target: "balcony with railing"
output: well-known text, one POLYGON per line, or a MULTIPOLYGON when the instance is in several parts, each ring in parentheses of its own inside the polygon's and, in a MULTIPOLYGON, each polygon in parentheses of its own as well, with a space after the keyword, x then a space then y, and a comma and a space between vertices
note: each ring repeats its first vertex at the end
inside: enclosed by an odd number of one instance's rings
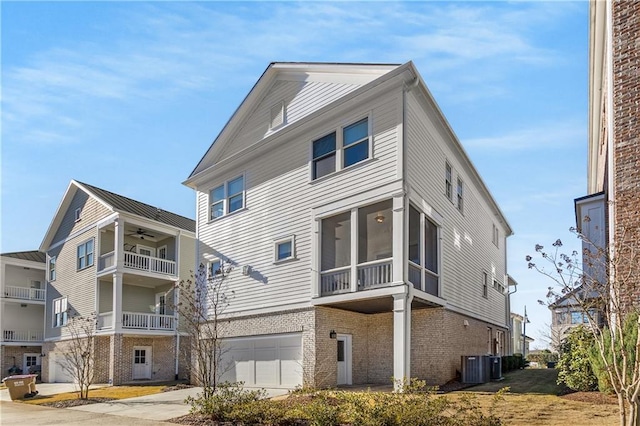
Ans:
MULTIPOLYGON (((135 312, 128 312, 122 312, 122 328, 132 330, 167 331, 175 331, 175 319, 173 315, 158 314, 135 312)), ((113 311, 100 313, 98 316, 98 330, 104 330, 113 329, 113 311)))
MULTIPOLYGON (((133 271, 139 271, 172 276, 176 276, 176 262, 174 261, 148 255, 144 255, 130 252, 123 252, 124 261, 123 264, 124 268, 133 271)), ((98 272, 102 271, 115 267, 115 252, 113 251, 98 256, 98 272)))
POLYGON ((26 301, 33 301, 44 302, 46 299, 46 290, 44 289, 14 286, 4 286, 3 297, 10 299, 14 299, 26 301))
POLYGON ((2 341, 5 342, 35 343, 43 342, 43 330, 2 330, 2 341))

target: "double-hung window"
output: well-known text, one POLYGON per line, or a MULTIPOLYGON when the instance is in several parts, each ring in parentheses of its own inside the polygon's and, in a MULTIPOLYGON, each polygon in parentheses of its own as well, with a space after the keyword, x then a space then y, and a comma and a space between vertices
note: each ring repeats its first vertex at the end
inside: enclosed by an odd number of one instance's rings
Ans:
POLYGON ((63 297, 53 300, 53 310, 52 308, 53 316, 53 327, 60 327, 66 325, 67 321, 67 297, 63 297))
POLYGON ((446 164, 445 162, 445 194, 447 198, 451 201, 452 201, 452 169, 451 165, 447 162, 446 164))
POLYGON ((245 190, 244 183, 244 176, 240 176, 212 189, 209 194, 210 214, 210 220, 212 220, 233 212, 240 210, 244 207, 244 194, 245 190))
POLYGON ((458 209, 462 214, 463 210, 463 181, 458 176, 457 183, 457 207, 458 209))
POLYGON ((367 117, 345 127, 340 130, 332 132, 312 142, 312 179, 314 180, 330 174, 340 169, 346 168, 370 158, 371 152, 370 146, 371 142, 369 127, 369 118, 367 117))
POLYGON ((94 243, 93 239, 91 239, 77 246, 77 269, 80 270, 89 267, 93 265, 94 253, 94 243))
POLYGON ((215 259, 209 262, 209 276, 210 278, 214 278, 222 274, 222 264, 220 259, 215 259))
POLYGON ((54 257, 50 257, 49 262, 49 272, 48 270, 49 276, 49 281, 55 281, 56 279, 56 260, 57 260, 56 256, 52 256, 54 257))

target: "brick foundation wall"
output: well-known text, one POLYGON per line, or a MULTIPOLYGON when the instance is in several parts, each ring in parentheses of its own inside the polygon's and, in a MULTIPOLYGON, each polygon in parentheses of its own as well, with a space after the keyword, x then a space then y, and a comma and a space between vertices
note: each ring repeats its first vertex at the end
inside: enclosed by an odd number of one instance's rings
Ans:
MULTIPOLYGON (((15 364, 18 368, 23 369, 24 353, 33 353, 42 354, 42 346, 29 346, 25 347, 15 346, 4 346, 4 345, 0 347, 0 369, 1 375, 0 379, 9 375, 9 369, 13 367, 14 363, 14 356, 15 358, 15 364)), ((46 358, 41 358, 41 363, 45 362, 46 358)), ((29 373, 25 371, 22 373, 26 374, 29 373)))

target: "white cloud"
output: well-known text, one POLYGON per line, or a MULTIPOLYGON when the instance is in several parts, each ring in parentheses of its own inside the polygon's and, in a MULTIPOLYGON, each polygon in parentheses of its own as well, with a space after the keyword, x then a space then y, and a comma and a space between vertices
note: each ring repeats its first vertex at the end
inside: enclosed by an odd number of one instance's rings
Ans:
POLYGON ((533 128, 528 128, 516 130, 505 134, 495 136, 466 139, 462 140, 463 145, 469 149, 498 150, 504 151, 525 150, 529 151, 554 149, 576 146, 583 146, 586 140, 586 124, 582 122, 577 122, 563 121, 565 122, 545 123, 540 123, 533 128))

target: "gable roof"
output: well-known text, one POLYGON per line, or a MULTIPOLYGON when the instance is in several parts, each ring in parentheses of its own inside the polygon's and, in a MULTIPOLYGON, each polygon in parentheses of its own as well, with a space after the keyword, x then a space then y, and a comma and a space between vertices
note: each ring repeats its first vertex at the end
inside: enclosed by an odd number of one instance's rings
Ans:
POLYGON ((274 82, 279 78, 284 78, 307 81, 319 76, 333 81, 347 80, 360 86, 364 85, 401 66, 401 64, 349 63, 307 62, 271 62, 227 122, 189 176, 188 180, 211 166, 216 151, 221 149, 221 145, 225 144, 250 115, 253 111, 254 106, 264 97, 274 82))
POLYGON ((51 243, 56 231, 60 224, 65 211, 69 206, 76 192, 80 190, 88 194, 113 212, 119 212, 126 213, 151 220, 191 232, 195 232, 196 224, 194 220, 124 196, 87 184, 72 179, 69 185, 56 212, 40 246, 40 250, 46 251, 51 243))
POLYGON ((150 205, 88 184, 77 181, 75 181, 95 196, 103 201, 117 211, 125 212, 183 229, 193 232, 195 232, 195 221, 185 217, 150 205))
POLYGON ((35 251, 27 251, 4 253, 1 254, 2 257, 8 257, 23 260, 42 263, 46 263, 46 256, 44 252, 33 250, 35 251))

